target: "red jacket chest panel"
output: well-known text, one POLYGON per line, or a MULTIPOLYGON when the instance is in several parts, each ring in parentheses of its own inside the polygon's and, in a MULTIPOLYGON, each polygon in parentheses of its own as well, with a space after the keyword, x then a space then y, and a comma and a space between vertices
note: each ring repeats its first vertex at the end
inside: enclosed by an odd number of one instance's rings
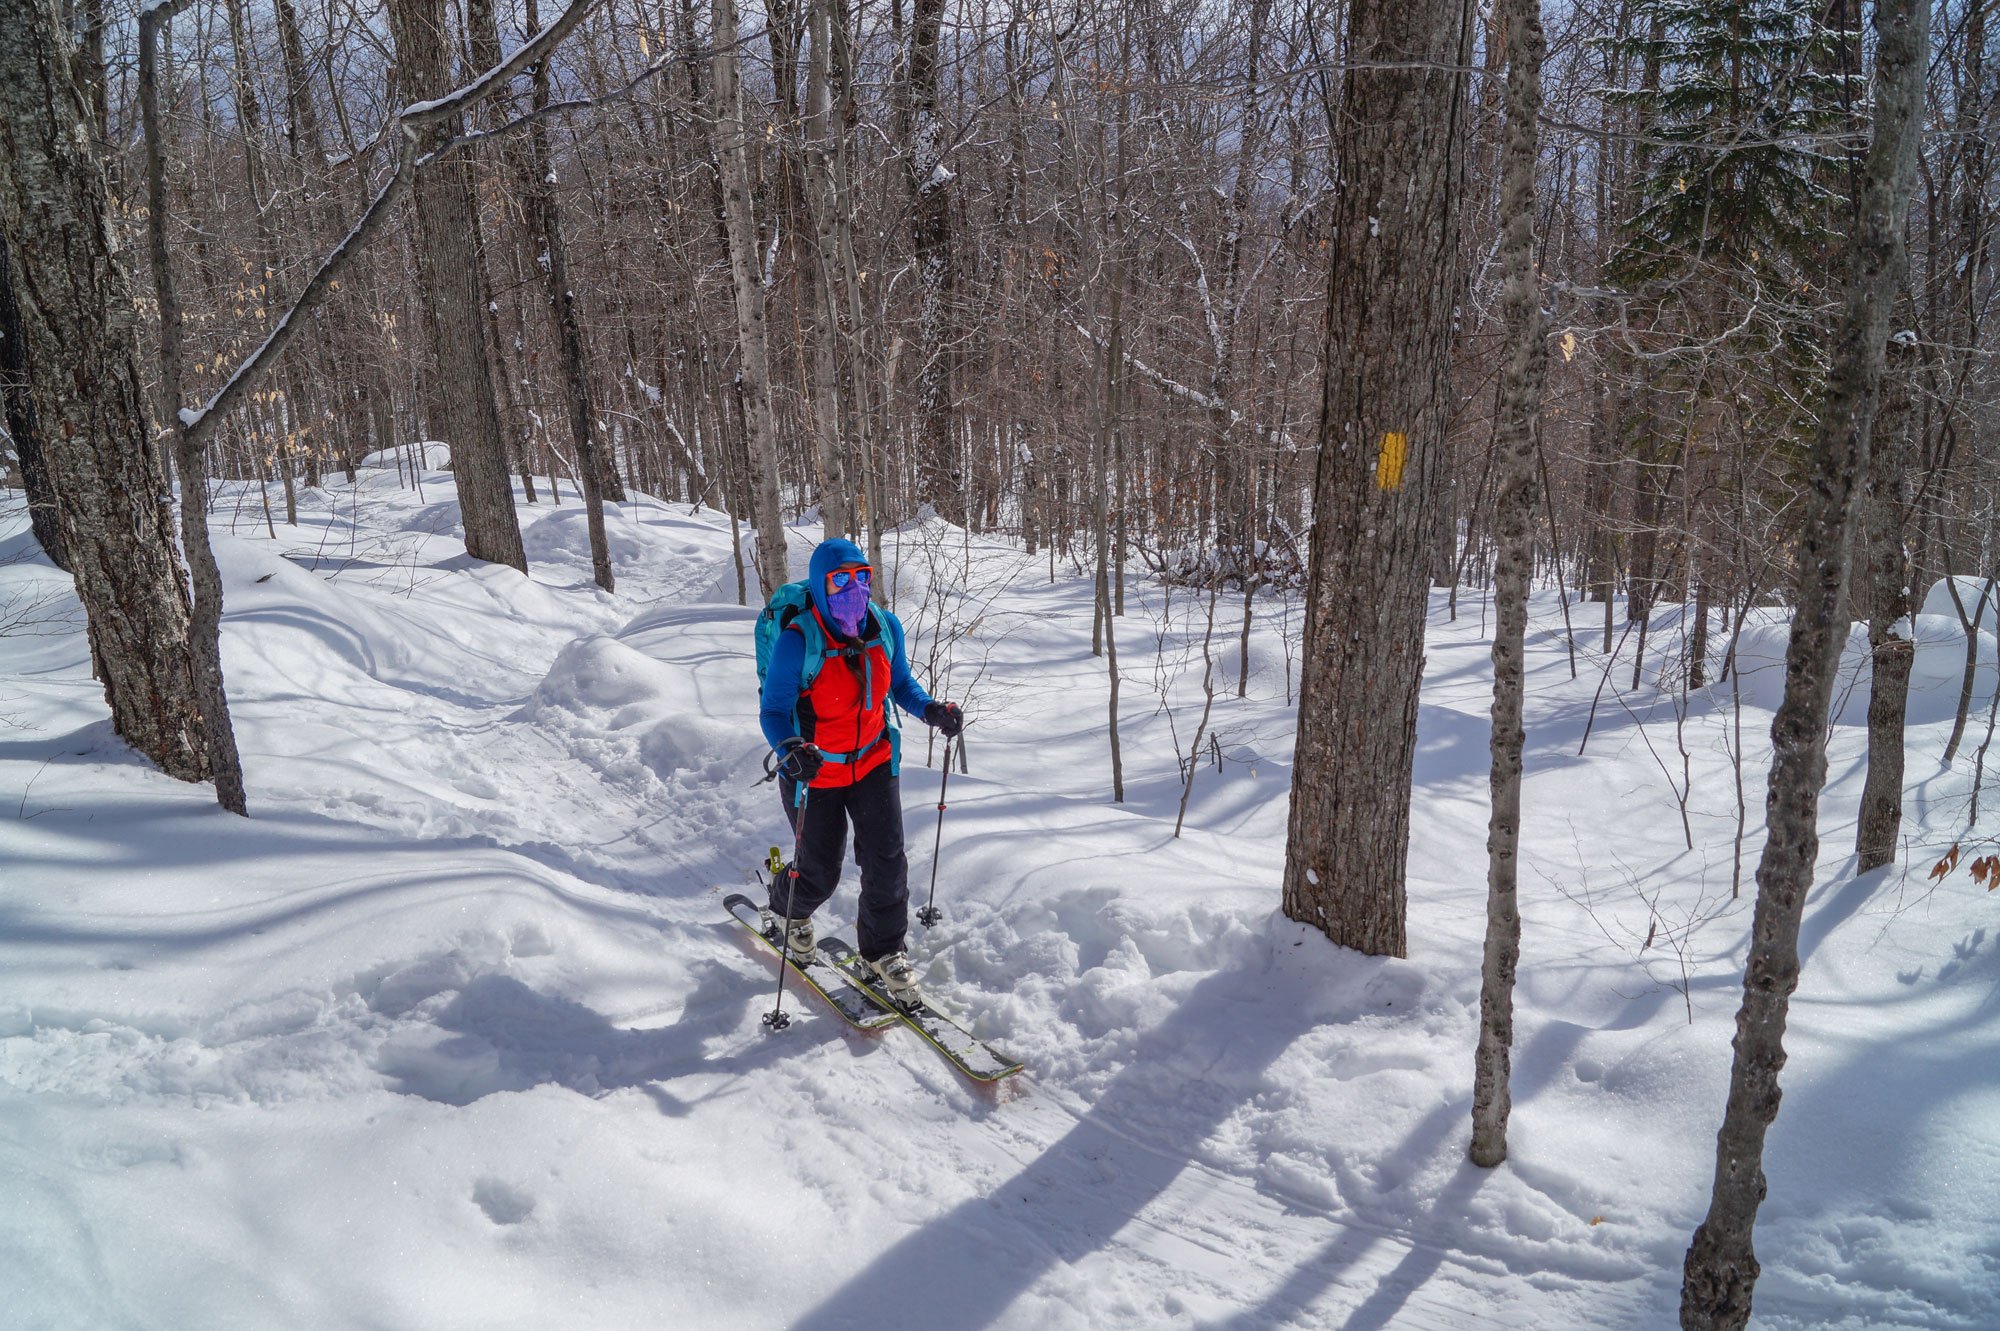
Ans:
POLYGON ((881 713, 890 683, 890 661, 884 650, 877 641, 869 645, 862 654, 849 660, 833 654, 827 657, 806 693, 812 704, 813 712, 820 726, 859 720, 861 712, 881 713), (864 677, 868 691, 864 702, 864 677))
POLYGON ((849 658, 836 653, 825 657, 816 676, 802 695, 812 718, 810 739, 822 752, 833 755, 863 754, 860 762, 852 764, 829 761, 814 785, 844 785, 858 779, 889 759, 892 751, 886 740, 887 719, 885 710, 891 675, 890 657, 879 638, 869 642, 859 653, 849 658))

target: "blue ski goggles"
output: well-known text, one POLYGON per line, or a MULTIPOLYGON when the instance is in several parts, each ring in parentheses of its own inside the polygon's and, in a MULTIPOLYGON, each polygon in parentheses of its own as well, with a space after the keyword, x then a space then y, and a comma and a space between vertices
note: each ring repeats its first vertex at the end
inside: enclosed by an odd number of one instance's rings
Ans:
POLYGON ((866 566, 835 569, 828 574, 826 579, 829 592, 837 592, 845 590, 852 584, 858 584, 865 589, 870 587, 872 582, 872 570, 866 566))

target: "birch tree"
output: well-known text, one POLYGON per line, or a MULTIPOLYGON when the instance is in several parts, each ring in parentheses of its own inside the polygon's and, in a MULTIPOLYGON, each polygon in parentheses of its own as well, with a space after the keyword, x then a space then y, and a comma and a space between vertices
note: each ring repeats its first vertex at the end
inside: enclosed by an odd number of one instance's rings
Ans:
POLYGON ((1475 1065, 1471 1159, 1482 1167, 1495 1167, 1507 1157, 1514 981, 1520 950, 1520 916, 1516 897, 1520 840, 1525 632, 1533 558, 1537 436, 1546 354, 1536 260, 1536 174, 1544 44, 1539 0, 1503 0, 1507 76, 1501 198, 1504 305, 1508 346, 1500 390, 1493 527, 1496 544, 1492 702, 1487 928, 1482 973, 1480 1030, 1475 1065))
POLYGON ((777 467, 776 425, 772 409, 765 287, 752 206, 747 130, 739 66, 736 0, 714 0, 712 78, 715 144, 723 195, 723 213, 735 304, 739 361, 738 380, 749 460, 753 524, 757 534, 757 569, 762 593, 767 596, 790 578, 777 467))
POLYGON ((1907 267, 1904 237, 1922 121, 1930 0, 1877 0, 1874 16, 1877 45, 1873 130, 1850 221, 1844 301, 1814 450, 1782 701, 1772 726, 1774 754, 1767 790, 1767 838, 1757 869, 1758 888, 1728 1098, 1719 1134, 1711 1203, 1686 1255, 1680 1315, 1685 1331, 1733 1331, 1748 1324, 1759 1266, 1754 1250, 1753 1225, 1768 1188, 1762 1164, 1766 1134, 1777 1116, 1789 1000, 1799 977, 1798 936, 1818 854, 1818 800, 1826 769, 1826 727, 1839 659, 1850 627, 1845 597, 1856 496, 1866 474, 1892 304, 1907 267))

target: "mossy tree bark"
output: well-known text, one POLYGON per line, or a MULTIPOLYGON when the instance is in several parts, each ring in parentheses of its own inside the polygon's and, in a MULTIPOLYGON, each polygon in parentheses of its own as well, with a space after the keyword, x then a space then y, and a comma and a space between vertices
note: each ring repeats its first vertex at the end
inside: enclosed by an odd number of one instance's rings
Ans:
POLYGON ((93 111, 71 68, 73 49, 64 8, 50 0, 0 1, 0 179, 0 231, 13 258, 29 382, 70 570, 85 610, 93 657, 117 733, 173 777, 207 781, 213 773, 197 686, 189 593, 177 551, 165 465, 145 411, 134 290, 112 243, 106 177, 95 147, 93 111))

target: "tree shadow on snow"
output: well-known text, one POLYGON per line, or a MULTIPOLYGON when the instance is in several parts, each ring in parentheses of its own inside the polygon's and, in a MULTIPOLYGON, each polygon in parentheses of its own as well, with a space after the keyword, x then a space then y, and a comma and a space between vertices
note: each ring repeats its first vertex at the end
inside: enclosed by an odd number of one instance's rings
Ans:
MULTIPOLYGON (((691 1098, 674 1093, 667 1083, 693 1075, 737 1077, 781 1060, 799 1040, 740 1036, 742 1013, 770 993, 763 979, 718 959, 698 962, 688 968, 695 981, 678 1018, 669 1025, 642 1029, 622 1028, 584 1003, 539 991, 509 975, 485 975, 469 981, 432 1019, 445 1038, 389 1041, 375 1061, 394 1091, 460 1107, 495 1093, 553 1085, 593 1097, 623 1089, 641 1088, 667 1116, 683 1116, 703 1101, 727 1092, 715 1087, 691 1098)), ((808 1027, 848 1035, 857 1057, 872 1051, 874 1043, 827 1018, 808 1027)), ((787 994, 795 1003, 806 1000, 794 990, 787 994)))
MULTIPOLYGON (((394 669, 379 660, 372 637, 324 608, 302 604, 283 604, 232 611, 227 618, 228 625, 257 625, 293 630, 319 644, 328 653, 379 684, 474 710, 517 702, 515 696, 497 697, 456 689, 416 671, 394 669)), ((516 669, 503 655, 450 637, 451 649, 507 674, 516 669)), ((242 699, 248 704, 298 697, 301 701, 320 701, 315 695, 276 693, 242 699)), ((422 622, 420 615, 408 614, 398 616, 405 625, 422 622)))
MULTIPOLYGON (((1315 1302, 1335 1287, 1344 1287, 1359 1297, 1341 1324, 1342 1331, 1382 1331, 1444 1265, 1450 1249, 1390 1230, 1372 1231, 1360 1225, 1339 1224, 1332 1238, 1259 1303, 1219 1322, 1203 1324, 1206 1331, 1255 1331, 1286 1324, 1310 1310, 1315 1302), (1409 1245, 1393 1270, 1375 1280, 1356 1269, 1383 1243, 1409 1245)), ((1469 1131, 1470 1099, 1456 1098, 1427 1113, 1392 1155, 1405 1160, 1427 1160, 1455 1136, 1469 1131)), ((1493 1173, 1460 1159, 1457 1170, 1416 1220, 1431 1219, 1446 1227, 1457 1221, 1493 1173)), ((1467 1321, 1466 1309, 1456 1308, 1449 1313, 1454 1321, 1467 1321)), ((1361 1196, 1362 1189, 1350 1182, 1342 1192, 1361 1196)))
POLYGON ((1010 1179, 912 1230, 791 1327, 790 1331, 869 1331, 883 1324, 884 1308, 892 1309, 897 1324, 934 1331, 978 1331, 999 1319, 1020 1295, 1051 1270, 1079 1262, 1107 1245, 1188 1169, 1197 1148, 1249 1096, 1264 1072, 1314 1021, 1302 1015, 1295 1024, 1269 1020, 1269 1009, 1258 1008, 1262 1021, 1234 1021, 1218 1013, 1244 978, 1221 971, 1196 984, 1174 1012, 1142 1038, 1132 1059, 1070 1131, 1010 1179), (1167 1149, 1160 1131, 1144 1142, 1119 1125, 1160 1121, 1164 1110, 1176 1149, 1167 1149), (1162 1062, 1189 1073, 1163 1085, 1162 1062))
MULTIPOLYGON (((0 762, 39 762, 53 766, 116 766, 154 770, 150 762, 118 736, 109 717, 88 722, 62 734, 40 734, 30 738, 0 740, 0 762)), ((17 810, 0 810, 19 816, 17 810)))
POLYGON ((1964 1167, 1944 1163, 1977 1147, 1965 1137, 1972 1104, 2000 1089, 2000 961, 1982 928, 1958 937, 1937 936, 1938 967, 1897 974, 1899 994, 1868 998, 1871 1021, 1859 1026, 1845 1019, 1855 997, 1841 992, 1818 998, 1811 957, 1836 929, 1846 928, 1892 884, 1897 867, 1856 875, 1850 858, 1838 879, 1815 892, 1800 938, 1806 979, 1792 1001, 1792 1053, 1781 1080, 1784 1100, 1765 1155, 1772 1193, 1760 1217, 1759 1236, 1780 1259, 1806 1234, 1838 1256, 1814 1255, 1836 1278, 1766 1283, 1758 1289, 1758 1311, 1789 1314, 1803 1323, 1859 1313, 1873 1324, 1910 1323, 1915 1300, 1939 1309, 1934 1325, 2000 1325, 2000 1289, 1989 1257, 2000 1250, 2000 1223, 1989 1214, 1944 1238, 1942 1251, 1924 1236, 1889 1245, 1882 1236, 1907 1225, 1919 1236, 1950 1208, 1935 1195, 1939 1178, 1964 1167))

